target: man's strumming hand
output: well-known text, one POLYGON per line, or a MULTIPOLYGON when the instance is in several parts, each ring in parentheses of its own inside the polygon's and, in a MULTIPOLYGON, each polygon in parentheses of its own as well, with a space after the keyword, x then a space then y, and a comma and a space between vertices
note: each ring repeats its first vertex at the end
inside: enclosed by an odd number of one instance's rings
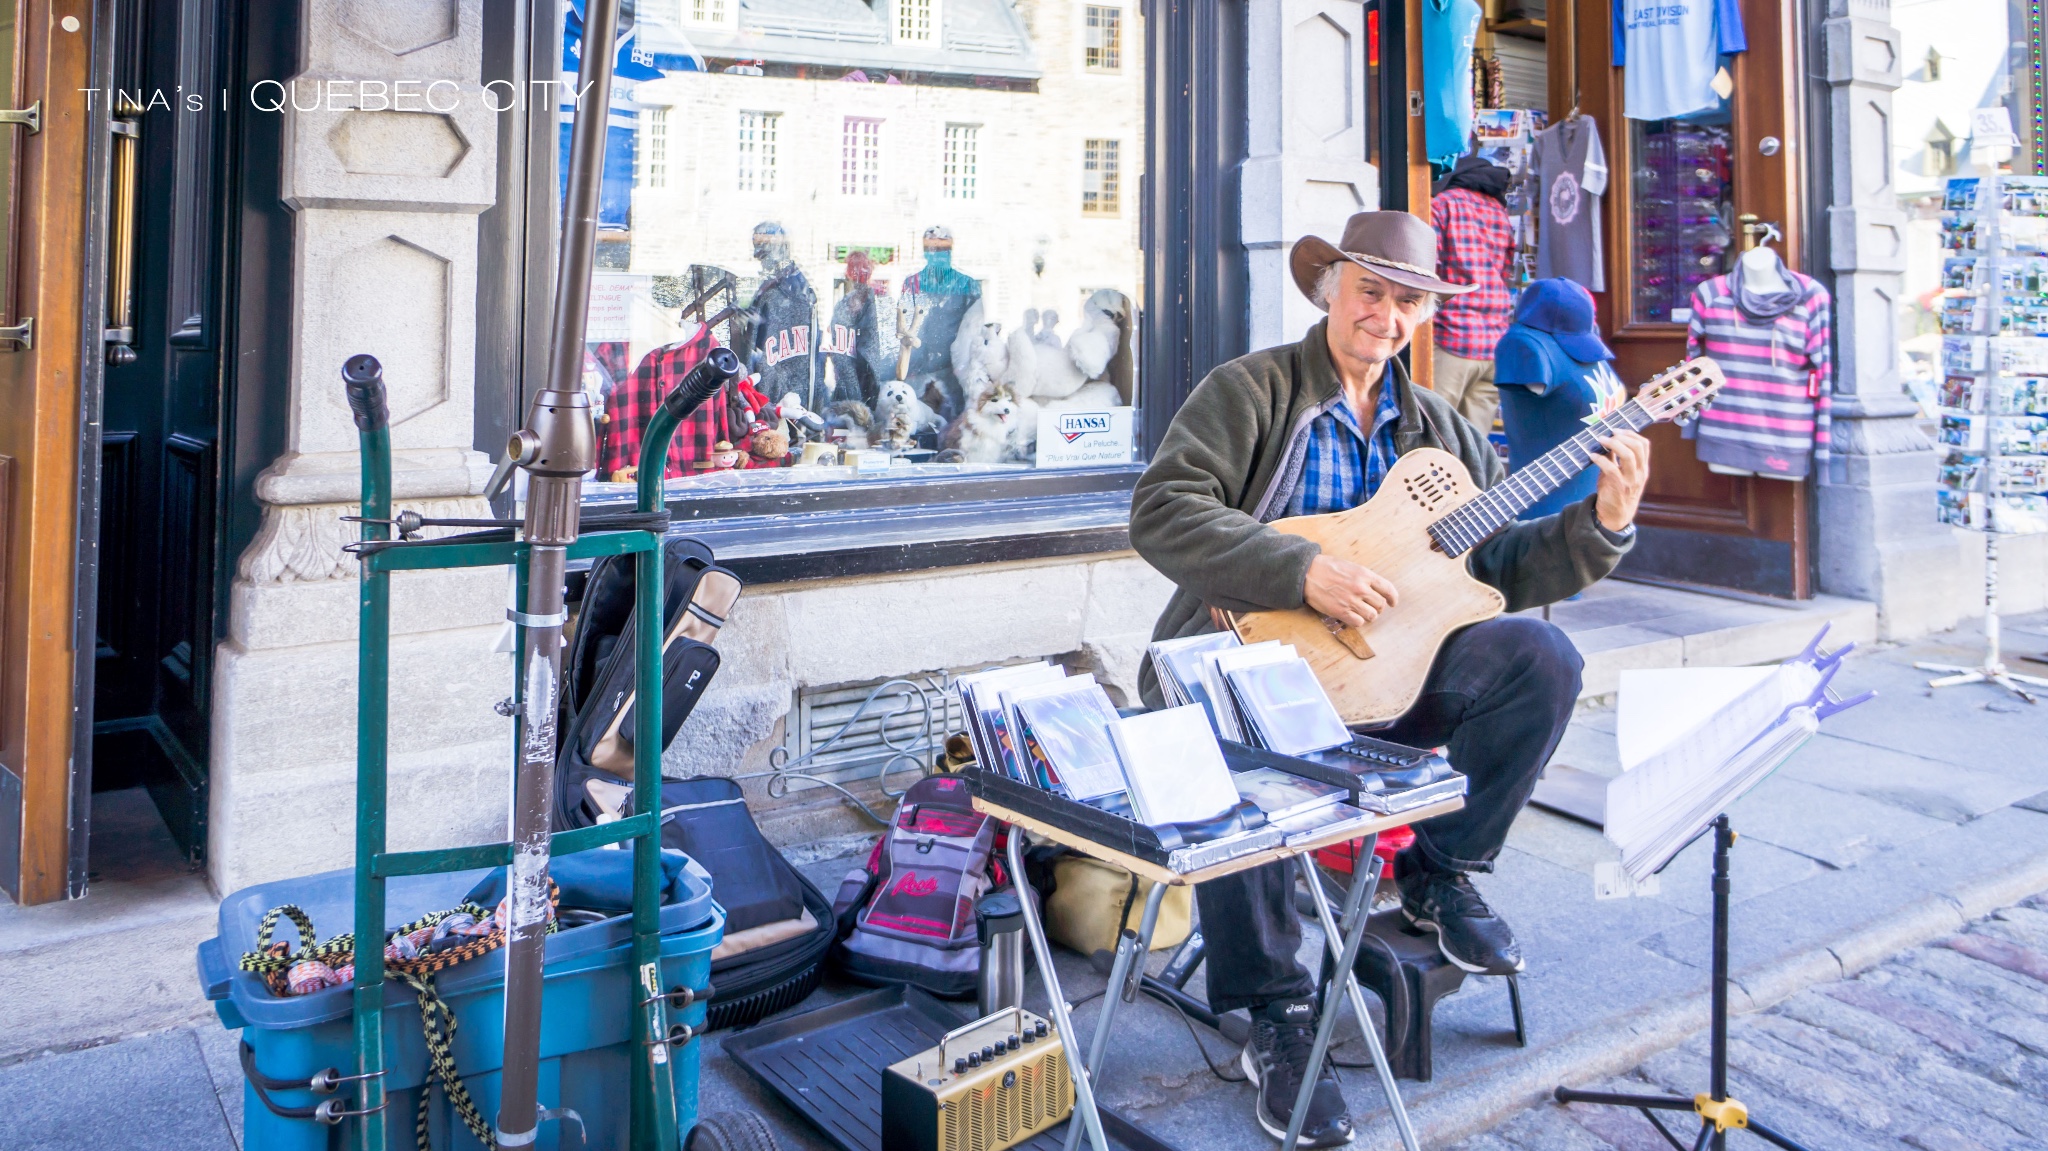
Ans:
POLYGON ((1650 442, 1640 434, 1629 431, 1619 431, 1613 436, 1600 441, 1607 450, 1605 454, 1594 455, 1591 460, 1599 470, 1596 492, 1596 512, 1599 523, 1610 532, 1618 534, 1627 530, 1635 516, 1650 470, 1650 442))
POLYGON ((1398 593, 1391 582, 1364 566, 1325 554, 1315 557, 1308 570, 1303 591, 1304 600, 1311 609, 1350 627, 1360 627, 1372 622, 1380 613, 1398 602, 1398 593))

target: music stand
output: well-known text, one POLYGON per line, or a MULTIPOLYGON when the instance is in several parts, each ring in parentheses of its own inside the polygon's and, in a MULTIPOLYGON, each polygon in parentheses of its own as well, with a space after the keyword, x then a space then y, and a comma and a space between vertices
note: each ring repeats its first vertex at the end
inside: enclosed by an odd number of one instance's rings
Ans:
POLYGON ((1678 1151, 1703 1151, 1711 1140, 1715 1151, 1722 1151, 1728 1128, 1746 1129, 1786 1151, 1807 1151, 1803 1146, 1752 1118, 1745 1105, 1727 1095, 1728 986, 1729 982, 1728 938, 1730 883, 1729 850, 1736 838, 1726 813, 1717 816, 1710 827, 1714 833, 1712 979, 1710 1090, 1689 1099, 1682 1096, 1584 1091, 1560 1086, 1553 1091, 1558 1103, 1584 1103, 1637 1108, 1678 1151), (1692 1111, 1700 1115, 1700 1133, 1689 1149, 1655 1117, 1654 1110, 1692 1111))
MULTIPOLYGON (((1553 1097, 1561 1104, 1582 1103, 1636 1108, 1677 1151, 1724 1150, 1728 1129, 1745 1129, 1785 1151, 1808 1151, 1800 1144, 1754 1119, 1746 1105, 1728 1096, 1728 991, 1730 980, 1728 945, 1731 885, 1728 853, 1737 838, 1725 810, 1713 817, 1705 829, 1714 832, 1711 980, 1710 1090, 1688 1098, 1674 1095, 1583 1091, 1563 1086, 1555 1087, 1553 1097), (1691 1111, 1700 1116, 1699 1134, 1688 1148, 1654 1115, 1656 1110, 1691 1111)), ((1824 625, 1799 658, 1811 660, 1822 670, 1821 679, 1804 705, 1812 708, 1818 720, 1874 698, 1875 692, 1866 692, 1846 700, 1835 700, 1827 687, 1854 643, 1821 657, 1817 647, 1828 629, 1824 625)), ((1685 846, 1699 837, 1695 833, 1685 846)), ((1787 759, 1796 747, 1784 753, 1787 759)))

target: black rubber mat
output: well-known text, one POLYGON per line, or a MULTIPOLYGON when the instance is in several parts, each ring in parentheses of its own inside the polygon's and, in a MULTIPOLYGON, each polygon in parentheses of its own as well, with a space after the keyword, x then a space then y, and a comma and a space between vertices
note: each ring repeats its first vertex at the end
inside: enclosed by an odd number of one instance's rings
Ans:
MULTIPOLYGON (((722 1049, 843 1151, 881 1151, 881 1074, 886 1066, 935 1045, 946 1032, 966 1022, 937 999, 914 989, 892 988, 869 993, 823 1008, 724 1037, 722 1049)), ((1105 1133, 1112 1146, 1127 1151, 1177 1151, 1171 1146, 1105 1108, 1100 1111, 1105 1133)), ((1064 1122, 1017 1146, 1032 1151, 1062 1151, 1068 1125, 1064 1122)))

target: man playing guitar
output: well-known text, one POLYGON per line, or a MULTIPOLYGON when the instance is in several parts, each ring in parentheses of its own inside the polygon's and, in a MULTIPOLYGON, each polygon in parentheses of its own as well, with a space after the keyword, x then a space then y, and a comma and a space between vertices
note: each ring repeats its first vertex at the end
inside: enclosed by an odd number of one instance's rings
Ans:
MULTIPOLYGON (((1484 436, 1431 391, 1414 386, 1396 357, 1443 297, 1471 289, 1436 279, 1436 236, 1428 224, 1405 212, 1352 215, 1337 246, 1306 236, 1289 253, 1297 288, 1329 313, 1299 343, 1252 353, 1212 370, 1182 406, 1134 492, 1130 528, 1134 548, 1179 588, 1155 627, 1154 640, 1215 630, 1222 613, 1309 608, 1342 625, 1361 627, 1417 589, 1400 588, 1365 566, 1322 553, 1319 544, 1269 527, 1276 518, 1344 511, 1368 501, 1399 454, 1430 446, 1456 455, 1481 488, 1503 479, 1503 466, 1484 436)), ((1412 708, 1374 735, 1413 746, 1447 745, 1450 763, 1470 778, 1466 807, 1416 826, 1416 844, 1394 860, 1403 911, 1416 925, 1436 932, 1443 955, 1466 971, 1508 975, 1524 964, 1511 932, 1475 889, 1468 875, 1488 871, 1571 716, 1580 687, 1581 657, 1562 632, 1542 620, 1505 615, 1459 630, 1444 643, 1412 708)), ((1240 1061, 1259 1090, 1256 1118, 1271 1135, 1283 1138, 1312 1045, 1314 981, 1296 958, 1301 942, 1288 869, 1272 865, 1199 885, 1209 1000, 1214 1011, 1249 1008, 1255 1027, 1240 1061)), ((1633 520, 1649 469, 1649 441, 1626 430, 1604 440, 1596 494, 1552 516, 1515 523, 1469 552, 1471 574, 1502 592, 1512 612, 1564 599, 1610 573, 1633 542, 1633 520)), ((1353 1128, 1340 1090, 1326 1066, 1313 1096, 1301 1146, 1330 1148, 1351 1142, 1353 1128)), ((1148 664, 1140 681, 1148 705, 1162 704, 1148 664)))

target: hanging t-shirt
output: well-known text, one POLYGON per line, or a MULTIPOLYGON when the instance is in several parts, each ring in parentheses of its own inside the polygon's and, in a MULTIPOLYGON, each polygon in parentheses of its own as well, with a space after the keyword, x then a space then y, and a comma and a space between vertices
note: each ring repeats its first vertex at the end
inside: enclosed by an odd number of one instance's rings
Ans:
POLYGON ((1627 119, 1658 120, 1686 116, 1715 106, 1721 100, 1711 85, 1721 66, 1719 56, 1746 51, 1746 34, 1737 0, 1612 0, 1612 63, 1625 69, 1624 110, 1627 119))
MULTIPOLYGON (((1511 324, 1495 349, 1495 381, 1499 388, 1503 422, 1509 445, 1509 469, 1515 472, 1584 429, 1586 417, 1604 415, 1618 409, 1627 400, 1627 389, 1606 360, 1583 363, 1567 354, 1552 335, 1521 323, 1511 324)), ((1520 518, 1527 520, 1554 514, 1594 493, 1599 472, 1591 466, 1527 509, 1520 518)))
POLYGON ((1466 152, 1473 129, 1473 95, 1472 60, 1482 8, 1473 0, 1423 0, 1421 7, 1425 148, 1429 161, 1447 164, 1466 152))
POLYGON ((1604 265, 1600 220, 1601 198, 1608 184, 1609 174, 1597 124, 1591 117, 1566 118, 1537 135, 1534 150, 1538 204, 1537 278, 1566 277, 1593 292, 1604 292, 1604 265))

